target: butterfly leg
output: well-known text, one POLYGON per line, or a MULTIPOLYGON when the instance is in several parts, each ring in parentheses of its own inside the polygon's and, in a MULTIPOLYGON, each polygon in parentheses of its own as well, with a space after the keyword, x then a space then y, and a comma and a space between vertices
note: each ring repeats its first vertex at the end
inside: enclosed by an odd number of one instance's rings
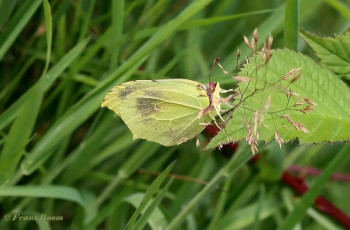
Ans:
POLYGON ((236 91, 234 89, 224 90, 225 89, 220 89, 220 93, 225 93, 232 92, 236 91))
MULTIPOLYGON (((216 127, 220 130, 221 130, 221 128, 216 121, 215 117, 211 116, 210 116, 214 122, 216 127)), ((221 119, 222 119, 222 118, 221 117, 221 119)))

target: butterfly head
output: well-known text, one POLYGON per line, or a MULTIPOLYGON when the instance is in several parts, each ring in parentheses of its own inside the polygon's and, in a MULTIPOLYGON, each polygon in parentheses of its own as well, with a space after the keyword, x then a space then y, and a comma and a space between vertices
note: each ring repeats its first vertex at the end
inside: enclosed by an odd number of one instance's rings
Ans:
POLYGON ((212 94, 214 93, 216 89, 217 83, 210 80, 207 86, 207 87, 206 91, 207 89, 207 94, 210 95, 208 94, 212 94))
POLYGON ((220 59, 220 57, 216 57, 218 58, 215 58, 212 64, 212 65, 209 77, 209 82, 206 89, 208 95, 212 94, 214 93, 216 89, 217 83, 212 81, 211 78, 212 72, 215 65, 220 59))

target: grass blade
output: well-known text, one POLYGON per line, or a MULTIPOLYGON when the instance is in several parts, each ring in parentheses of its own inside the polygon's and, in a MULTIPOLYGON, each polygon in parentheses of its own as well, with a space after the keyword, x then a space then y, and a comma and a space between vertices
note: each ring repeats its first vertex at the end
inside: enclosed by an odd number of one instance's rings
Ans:
POLYGON ((5 173, 4 177, 11 178, 15 170, 24 149, 29 140, 36 119, 38 115, 44 91, 42 89, 42 79, 46 77, 46 73, 50 60, 51 52, 52 30, 52 26, 51 13, 50 6, 47 0, 45 0, 43 5, 44 9, 46 25, 47 41, 47 50, 46 61, 44 69, 42 75, 40 79, 40 83, 34 86, 31 94, 26 98, 27 100, 26 104, 21 108, 21 112, 12 126, 6 142, 3 149, 2 153, 0 157, 0 167, 5 173))
POLYGON ((33 185, 29 186, 5 186, 0 189, 0 197, 33 197, 48 198, 61 199, 75 202, 79 204, 83 207, 85 207, 85 204, 80 193, 75 189, 71 187, 54 185, 55 186, 36 186, 33 185))
POLYGON ((23 29, 35 12, 40 5, 41 1, 43 0, 34 0, 32 1, 26 1, 16 13, 12 19, 11 20, 6 29, 0 36, 0 60, 1 60, 6 52, 11 46, 12 44, 23 29))
POLYGON ((135 224, 137 219, 150 200, 151 200, 152 196, 158 192, 160 187, 163 182, 167 177, 167 176, 175 165, 175 162, 173 162, 159 175, 149 187, 146 192, 144 197, 140 204, 140 205, 136 210, 130 219, 127 228, 128 230, 130 229, 134 229, 135 224))
MULTIPOLYGON (((149 206, 145 211, 144 213, 139 219, 136 224, 135 229, 138 230, 142 230, 146 224, 150 219, 152 215, 158 207, 161 201, 165 195, 168 190, 174 179, 175 178, 171 178, 167 184, 164 187, 157 195, 149 206)), ((155 226, 155 228, 164 228, 166 225, 167 224, 165 219, 162 219, 158 218, 161 220, 156 221, 158 222, 152 221, 156 223, 155 226)))
MULTIPOLYGON (((50 88, 56 79, 61 76, 62 72, 79 56, 86 46, 89 40, 87 39, 77 45, 69 52, 53 67, 48 71, 42 81, 42 86, 41 90, 46 91, 50 88)), ((32 92, 36 86, 34 86, 26 92, 3 113, 0 116, 0 130, 10 123, 19 113, 21 108, 25 103, 27 98, 32 92)))
POLYGON ((124 0, 113 0, 112 3, 112 30, 111 37, 113 42, 111 44, 111 56, 112 54, 110 68, 113 69, 117 66, 120 56, 119 57, 122 44, 123 21, 124 15, 124 7, 125 3, 124 0))
POLYGON ((201 200, 221 182, 222 182, 223 178, 227 176, 227 174, 232 173, 237 170, 251 158, 251 153, 248 149, 247 145, 242 144, 228 163, 217 173, 215 175, 207 185, 185 206, 169 224, 166 229, 168 230, 175 229, 179 225, 201 200))
POLYGON ((299 21, 299 0, 286 0, 285 11, 285 17, 284 32, 285 46, 290 49, 295 50, 297 50, 298 41, 299 21))

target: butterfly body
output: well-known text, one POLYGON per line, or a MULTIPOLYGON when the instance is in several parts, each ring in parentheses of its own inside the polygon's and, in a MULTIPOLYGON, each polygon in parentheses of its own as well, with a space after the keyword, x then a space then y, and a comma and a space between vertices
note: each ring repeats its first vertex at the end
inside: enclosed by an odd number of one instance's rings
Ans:
POLYGON ((140 138, 159 143, 165 146, 170 146, 179 144, 193 138, 206 127, 204 124, 210 122, 217 114, 220 109, 220 103, 213 103, 219 101, 220 97, 219 93, 220 89, 219 84, 210 83, 206 86, 194 81, 185 79, 164 79, 160 80, 141 80, 126 82, 113 88, 106 96, 101 107, 107 107, 121 117, 133 134, 134 139, 140 138))

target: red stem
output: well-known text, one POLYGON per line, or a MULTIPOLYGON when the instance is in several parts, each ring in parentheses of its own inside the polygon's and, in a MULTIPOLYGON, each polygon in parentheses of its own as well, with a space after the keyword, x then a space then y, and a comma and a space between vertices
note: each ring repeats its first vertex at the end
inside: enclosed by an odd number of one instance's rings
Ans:
MULTIPOLYGON (((303 174, 309 175, 316 176, 320 175, 322 172, 321 170, 316 169, 312 167, 303 167, 296 165, 292 165, 288 167, 287 171, 292 172, 297 172, 303 174)), ((338 173, 333 173, 331 177, 332 180, 347 182, 350 182, 350 175, 346 174, 338 173)))

